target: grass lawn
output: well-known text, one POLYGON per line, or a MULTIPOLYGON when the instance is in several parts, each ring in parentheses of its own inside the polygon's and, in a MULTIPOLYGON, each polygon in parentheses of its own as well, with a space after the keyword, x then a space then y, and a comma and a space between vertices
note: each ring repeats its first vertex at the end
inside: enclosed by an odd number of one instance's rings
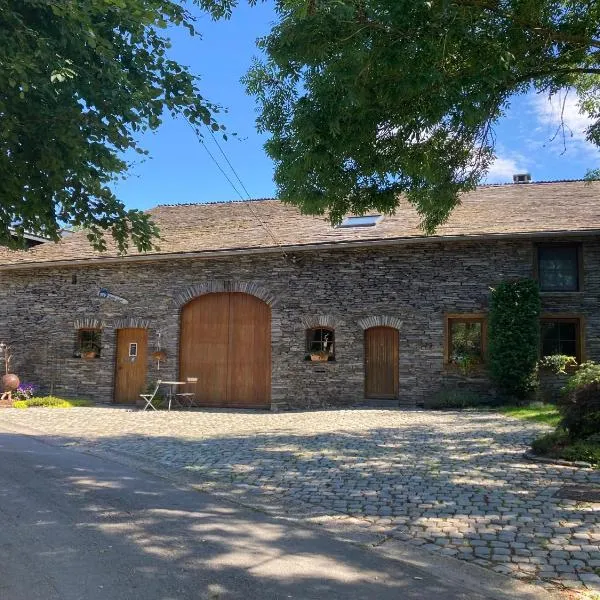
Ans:
POLYGON ((540 423, 544 423, 551 426, 556 427, 561 419, 560 414, 556 406, 552 405, 545 405, 540 403, 529 406, 504 406, 498 408, 499 412, 505 415, 521 419, 540 423))

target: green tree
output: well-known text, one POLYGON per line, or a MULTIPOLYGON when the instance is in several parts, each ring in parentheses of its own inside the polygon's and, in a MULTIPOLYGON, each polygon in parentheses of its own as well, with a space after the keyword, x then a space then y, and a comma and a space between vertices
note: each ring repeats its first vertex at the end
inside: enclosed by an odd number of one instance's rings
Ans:
POLYGON ((488 339, 488 362, 490 374, 500 391, 510 397, 525 399, 534 388, 536 384, 537 363, 539 355, 540 332, 539 317, 541 304, 538 283, 528 278, 514 281, 504 281, 491 291, 488 339))
MULTIPOLYGON (((586 133, 590 141, 600 145, 600 1, 580 0, 276 0, 279 20, 270 34, 259 42, 267 58, 256 63, 246 79, 248 91, 256 95, 262 108, 258 123, 261 130, 271 133, 265 149, 276 162, 275 178, 280 197, 310 213, 328 213, 335 223, 346 213, 359 213, 372 209, 390 213, 395 207, 402 192, 421 214, 424 231, 431 232, 446 219, 459 201, 459 193, 472 189, 485 173, 494 155, 493 125, 506 112, 512 96, 532 90, 551 95, 563 89, 577 92, 583 110, 595 120, 586 133)), ((235 0, 221 2, 229 7, 235 0)))
POLYGON ((193 20, 181 2, 166 0, 0 0, 0 222, 0 244, 11 244, 11 227, 18 235, 30 230, 57 240, 61 223, 87 228, 91 242, 101 249, 105 247, 104 232, 109 230, 122 252, 132 243, 140 250, 150 249, 157 229, 146 214, 136 210, 127 210, 111 190, 111 183, 126 174, 129 165, 124 153, 144 153, 137 140, 142 132, 159 128, 163 114, 183 115, 198 133, 203 125, 219 130, 213 116, 219 109, 200 96, 197 77, 168 56, 169 42, 166 29, 170 27, 185 27, 194 36, 193 20))

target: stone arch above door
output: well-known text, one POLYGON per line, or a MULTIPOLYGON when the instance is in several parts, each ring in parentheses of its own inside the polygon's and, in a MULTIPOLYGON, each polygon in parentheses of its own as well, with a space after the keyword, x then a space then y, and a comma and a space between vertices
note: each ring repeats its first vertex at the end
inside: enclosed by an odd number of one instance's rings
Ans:
POLYGON ((390 327, 399 330, 401 329, 403 322, 402 320, 396 317, 390 316, 370 316, 365 318, 358 321, 358 325, 364 330, 366 330, 375 327, 390 327))
POLYGON ((111 325, 115 329, 126 329, 131 328, 150 329, 150 321, 147 319, 136 317, 129 317, 127 318, 122 318, 114 320, 111 325))
POLYGON ((265 288, 254 282, 247 282, 235 280, 213 280, 195 284, 189 287, 174 298, 178 306, 183 306, 195 298, 204 295, 212 293, 237 292, 249 294, 258 298, 267 304, 272 307, 276 305, 277 301, 276 297, 265 288))

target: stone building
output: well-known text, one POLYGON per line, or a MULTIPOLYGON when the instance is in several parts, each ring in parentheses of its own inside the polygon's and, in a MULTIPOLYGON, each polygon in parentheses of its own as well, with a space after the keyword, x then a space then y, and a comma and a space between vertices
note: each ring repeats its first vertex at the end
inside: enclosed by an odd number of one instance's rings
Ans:
POLYGON ((101 402, 132 403, 153 381, 199 378, 191 387, 197 405, 266 408, 295 408, 366 403, 415 406, 439 392, 467 386, 486 394, 491 390, 485 374, 486 316, 490 287, 505 279, 534 276, 539 279, 543 297, 542 353, 575 354, 579 360, 600 358, 598 295, 600 291, 600 184, 554 182, 482 187, 463 197, 461 205, 435 235, 425 236, 419 228, 419 217, 409 205, 401 205, 395 215, 351 218, 335 229, 322 217, 306 216, 276 200, 157 207, 151 212, 162 232, 156 251, 119 256, 113 248, 101 254, 92 250, 83 234, 72 234, 57 244, 47 243, 19 252, 4 250, 0 253, 0 332, 13 349, 13 368, 23 380, 40 385, 44 391, 68 397, 86 397, 101 402))

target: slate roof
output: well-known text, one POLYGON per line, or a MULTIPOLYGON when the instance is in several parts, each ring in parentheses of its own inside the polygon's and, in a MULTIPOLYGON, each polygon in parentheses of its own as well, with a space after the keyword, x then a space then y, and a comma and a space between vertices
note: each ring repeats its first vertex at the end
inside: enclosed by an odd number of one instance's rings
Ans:
MULTIPOLYGON (((590 184, 580 181, 482 186, 462 197, 461 204, 452 214, 448 222, 439 228, 434 236, 425 236, 419 226, 419 217, 414 209, 404 201, 393 216, 387 216, 374 227, 354 228, 333 228, 324 217, 302 215, 297 209, 272 199, 256 201, 201 204, 161 205, 149 211, 161 230, 159 249, 143 255, 132 249, 126 258, 157 258, 161 255, 216 253, 227 251, 261 251, 281 246, 287 248, 363 243, 375 244, 383 242, 452 239, 514 235, 555 234, 570 232, 600 232, 600 181, 590 184)), ((119 258, 114 246, 102 254, 92 250, 84 234, 80 232, 68 236, 58 243, 45 243, 26 251, 0 250, 0 267, 32 266, 36 264, 63 262, 70 263, 93 262, 119 258)))

